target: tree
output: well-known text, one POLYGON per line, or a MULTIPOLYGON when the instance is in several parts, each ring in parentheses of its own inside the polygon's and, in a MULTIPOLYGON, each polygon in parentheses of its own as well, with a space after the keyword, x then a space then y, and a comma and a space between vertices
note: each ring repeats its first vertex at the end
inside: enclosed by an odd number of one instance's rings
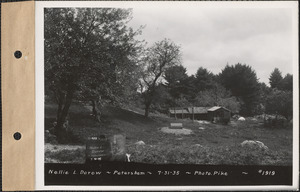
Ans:
POLYGON ((258 95, 260 95, 262 100, 265 101, 265 100, 270 93, 272 92, 272 88, 268 87, 264 82, 260 82, 262 83, 259 83, 260 90, 260 94, 258 95))
POLYGON ((196 78, 194 83, 198 93, 198 91, 203 91, 205 91, 204 90, 212 88, 215 83, 213 77, 214 79, 214 75, 206 69, 202 67, 199 67, 197 71, 195 76, 196 78))
POLYGON ((275 88, 279 89, 280 85, 281 82, 283 78, 282 77, 281 73, 278 68, 275 68, 271 74, 269 78, 269 81, 271 88, 275 88))
POLYGON ((167 112, 164 110, 167 109, 170 101, 170 95, 165 85, 161 83, 157 85, 155 89, 155 93, 154 93, 152 102, 151 109, 148 110, 154 109, 152 110, 158 111, 163 113, 167 112))
POLYGON ((136 61, 140 46, 140 42, 134 39, 141 31, 134 31, 126 25, 130 20, 131 16, 131 10, 127 9, 103 8, 99 9, 85 8, 47 8, 45 11, 45 93, 54 97, 58 103, 57 116, 57 123, 55 128, 55 132, 59 141, 63 141, 66 136, 66 131, 62 128, 65 122, 73 99, 76 98, 87 101, 97 101, 102 98, 106 98, 116 101, 123 92, 121 91, 126 85, 125 81, 127 78, 131 79, 134 69, 138 67, 136 61))
POLYGON ((183 80, 187 78, 188 76, 186 72, 187 71, 186 68, 181 65, 177 65, 167 68, 164 74, 164 78, 166 81, 166 83, 165 84, 170 87, 174 87, 183 80))
POLYGON ((260 115, 264 113, 265 113, 265 109, 267 97, 271 94, 272 90, 272 88, 271 88, 264 83, 262 82, 263 83, 259 83, 259 104, 255 109, 255 114, 260 114, 260 115))
POLYGON ((218 105, 221 106, 222 106, 230 110, 231 110, 231 112, 235 114, 239 113, 239 112, 241 109, 241 104, 236 97, 232 96, 231 97, 223 98, 221 98, 218 105))
POLYGON ((186 68, 181 65, 177 65, 169 68, 165 70, 164 78, 166 82, 164 83, 166 86, 168 90, 169 94, 169 102, 167 102, 171 105, 168 107, 173 106, 173 108, 176 104, 176 100, 178 99, 181 99, 186 97, 186 94, 187 84, 186 84, 188 76, 186 72, 186 68))
POLYGON ((267 97, 266 106, 266 112, 267 114, 280 115, 284 116, 288 121, 292 119, 293 115, 293 95, 291 91, 287 91, 273 90, 273 92, 267 97))
POLYGON ((196 98, 198 96, 198 92, 197 89, 198 91, 196 84, 195 85, 196 77, 194 75, 190 75, 192 76, 189 76, 185 79, 184 79, 182 83, 184 86, 184 88, 182 92, 183 93, 185 98, 187 99, 189 103, 194 104, 195 104, 196 98))
POLYGON ((241 109, 241 114, 246 115, 253 115, 255 111, 256 105, 258 105, 259 101, 259 85, 257 77, 255 71, 249 66, 238 63, 238 64, 230 66, 228 65, 225 67, 219 75, 219 78, 222 85, 227 89, 231 91, 232 95, 236 97, 240 100, 242 104, 241 109))
POLYGON ((179 65, 181 61, 180 47, 168 39, 164 39, 164 40, 157 42, 151 47, 147 50, 145 60, 144 66, 144 70, 141 83, 145 89, 143 93, 145 108, 145 117, 148 117, 150 107, 153 101, 155 94, 157 94, 156 90, 157 86, 161 81, 163 76, 168 68, 173 67, 171 66, 179 65))
POLYGON ((229 109, 234 113, 238 113, 240 110, 240 104, 236 97, 232 96, 230 91, 226 90, 223 86, 219 84, 215 84, 211 89, 203 91, 198 92, 195 104, 201 106, 209 107, 214 106, 221 106, 225 107, 229 109))
POLYGON ((290 74, 286 74, 286 76, 281 80, 279 84, 279 88, 280 90, 289 91, 293 91, 293 76, 290 74))

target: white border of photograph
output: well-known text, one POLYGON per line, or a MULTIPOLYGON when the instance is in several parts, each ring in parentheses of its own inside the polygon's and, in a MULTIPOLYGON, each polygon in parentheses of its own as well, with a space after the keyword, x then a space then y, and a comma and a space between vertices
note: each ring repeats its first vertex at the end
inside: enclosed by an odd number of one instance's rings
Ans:
POLYGON ((299 96, 298 83, 299 79, 298 74, 299 69, 298 63, 299 59, 298 50, 298 1, 265 1, 255 2, 251 1, 237 2, 208 2, 197 2, 193 1, 179 2, 163 1, 165 2, 151 1, 79 1, 36 1, 35 23, 36 31, 35 47, 36 51, 36 72, 35 76, 36 88, 36 168, 36 190, 225 190, 296 190, 299 185, 299 140, 298 136, 299 114, 299 96), (167 8, 179 6, 188 8, 189 7, 201 6, 201 9, 210 8, 279 8, 290 8, 293 16, 293 38, 294 42, 293 53, 293 72, 294 83, 293 87, 294 91, 293 106, 294 104, 293 115, 293 182, 293 186, 208 186, 45 186, 44 181, 44 8, 57 7, 100 7, 133 8, 144 7, 153 8, 153 9, 158 6, 167 8))

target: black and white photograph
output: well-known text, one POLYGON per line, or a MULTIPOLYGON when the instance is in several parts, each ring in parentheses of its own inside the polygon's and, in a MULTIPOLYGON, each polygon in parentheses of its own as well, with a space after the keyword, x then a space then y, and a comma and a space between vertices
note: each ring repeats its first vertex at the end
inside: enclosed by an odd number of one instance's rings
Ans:
POLYGON ((212 185, 270 185, 293 186, 293 165, 295 158, 295 126, 298 130, 298 116, 295 116, 295 94, 298 94, 298 79, 297 24, 295 15, 297 3, 283 3, 263 2, 261 7, 258 3, 240 2, 237 7, 233 2, 134 2, 124 3, 101 6, 43 6, 43 47, 42 62, 36 64, 42 66, 43 74, 43 115, 44 127, 38 127, 43 134, 45 185, 131 185, 136 186, 187 185, 191 186, 212 185))

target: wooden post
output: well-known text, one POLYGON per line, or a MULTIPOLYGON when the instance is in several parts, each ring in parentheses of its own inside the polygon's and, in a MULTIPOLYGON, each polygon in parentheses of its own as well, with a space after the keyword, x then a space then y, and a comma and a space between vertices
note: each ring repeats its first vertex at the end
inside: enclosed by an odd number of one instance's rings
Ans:
POLYGON ((175 107, 174 108, 175 119, 177 119, 177 117, 175 107))
POLYGON ((194 107, 192 107, 192 119, 194 123, 194 107))

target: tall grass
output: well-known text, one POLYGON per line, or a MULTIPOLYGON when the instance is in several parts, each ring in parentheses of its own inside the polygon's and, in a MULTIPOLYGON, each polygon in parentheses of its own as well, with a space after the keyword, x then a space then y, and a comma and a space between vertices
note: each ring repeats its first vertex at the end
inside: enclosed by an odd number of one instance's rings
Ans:
POLYGON ((166 145, 162 146, 152 146, 146 145, 138 146, 130 146, 127 151, 131 153, 131 157, 132 161, 137 162, 160 164, 170 163, 171 164, 201 164, 224 165, 282 165, 291 164, 292 160, 292 153, 281 151, 280 152, 268 150, 258 149, 252 151, 246 148, 242 148, 241 146, 223 147, 213 147, 209 148, 196 145, 192 146, 170 146, 166 145))
POLYGON ((48 163, 81 163, 81 164, 85 162, 85 149, 80 149, 72 150, 65 149, 61 150, 53 151, 47 150, 45 153, 45 162, 48 163))

